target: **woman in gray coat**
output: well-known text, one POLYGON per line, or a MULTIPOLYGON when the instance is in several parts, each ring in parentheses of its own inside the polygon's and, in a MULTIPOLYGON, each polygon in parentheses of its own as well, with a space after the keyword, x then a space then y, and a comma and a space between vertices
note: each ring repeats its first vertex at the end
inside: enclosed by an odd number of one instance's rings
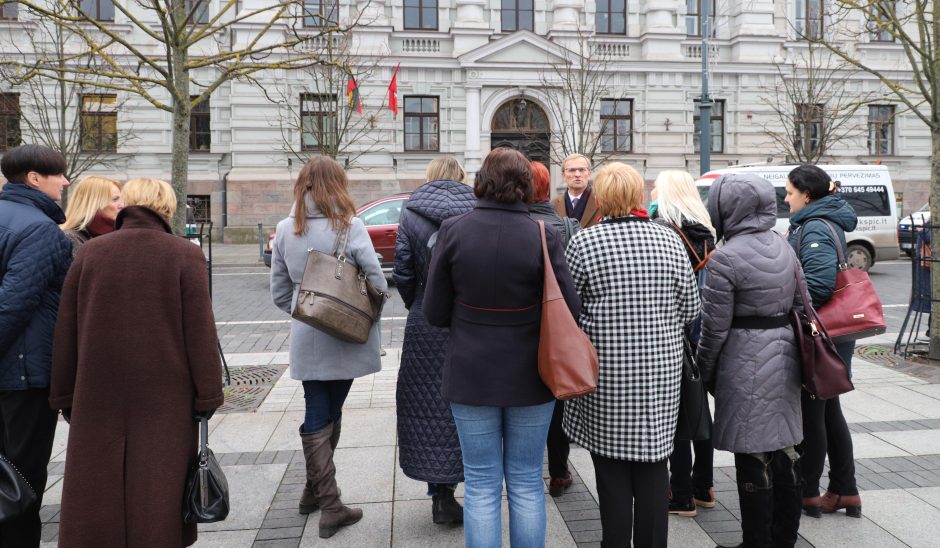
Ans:
POLYGON ((776 194, 771 183, 754 174, 729 174, 718 178, 709 191, 707 207, 718 240, 725 240, 707 263, 705 283, 702 292, 702 326, 697 358, 704 382, 715 397, 714 448, 734 452, 744 540, 742 547, 793 546, 796 542, 801 510, 799 455, 795 446, 801 442, 800 369, 794 336, 788 322, 788 314, 798 301, 798 284, 804 283, 794 252, 782 237, 772 231, 776 220, 776 194))
MULTIPOLYGON (((308 514, 320 509, 319 537, 331 537, 340 527, 356 523, 362 516, 362 510, 349 508, 342 504, 336 484, 333 454, 340 437, 342 407, 354 378, 380 371, 380 335, 378 321, 373 327, 365 345, 345 342, 297 320, 291 320, 290 378, 303 381, 306 415, 300 432, 307 471, 307 481, 300 503, 300 514, 308 514)), ((347 189, 347 178, 340 165, 328 157, 315 157, 303 167, 294 186, 294 203, 290 216, 278 223, 272 251, 271 290, 274 304, 290 315, 296 300, 309 250, 332 253, 341 234, 348 231, 347 261, 361 271, 376 288, 386 292, 387 285, 370 238, 361 220, 355 217, 356 211, 347 189)))

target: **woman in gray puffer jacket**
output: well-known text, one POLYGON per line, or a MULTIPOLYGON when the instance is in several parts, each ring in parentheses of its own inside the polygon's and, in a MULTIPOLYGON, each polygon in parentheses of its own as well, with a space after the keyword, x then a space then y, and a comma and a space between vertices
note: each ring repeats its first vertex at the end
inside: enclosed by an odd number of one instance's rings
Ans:
POLYGON ((799 455, 795 446, 802 441, 800 395, 801 383, 797 349, 787 316, 798 301, 798 283, 804 283, 794 252, 783 238, 772 231, 776 220, 776 195, 772 184, 755 174, 730 174, 719 177, 709 191, 707 207, 718 240, 725 240, 707 263, 705 284, 702 290, 702 330, 696 357, 705 383, 715 397, 714 448, 735 453, 736 476, 742 513, 743 547, 794 546, 801 512, 799 455))

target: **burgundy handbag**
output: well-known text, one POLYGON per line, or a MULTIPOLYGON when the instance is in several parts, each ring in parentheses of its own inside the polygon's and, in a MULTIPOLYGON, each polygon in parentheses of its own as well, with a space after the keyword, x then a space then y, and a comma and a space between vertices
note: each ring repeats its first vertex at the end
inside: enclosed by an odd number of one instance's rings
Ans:
POLYGON ((801 364, 803 388, 807 390, 813 399, 827 400, 855 389, 850 379, 847 365, 841 359, 826 329, 813 308, 805 284, 800 281, 798 259, 794 263, 794 273, 803 304, 803 310, 791 309, 790 322, 794 332, 801 364))
MULTIPOLYGON (((835 288, 831 297, 818 311, 819 318, 835 344, 852 341, 881 334, 886 331, 882 305, 868 274, 859 268, 849 268, 837 234, 829 222, 822 219, 813 219, 825 223, 832 235, 838 258, 838 263, 835 288)), ((797 243, 797 250, 801 249, 803 230, 802 227, 797 243)))
POLYGON ((596 350, 588 337, 579 327, 564 299, 553 270, 547 246, 544 221, 538 221, 541 234, 541 242, 544 264, 544 286, 543 290, 538 357, 538 366, 540 378, 558 400, 565 400, 590 394, 596 390, 599 378, 599 360, 596 350))

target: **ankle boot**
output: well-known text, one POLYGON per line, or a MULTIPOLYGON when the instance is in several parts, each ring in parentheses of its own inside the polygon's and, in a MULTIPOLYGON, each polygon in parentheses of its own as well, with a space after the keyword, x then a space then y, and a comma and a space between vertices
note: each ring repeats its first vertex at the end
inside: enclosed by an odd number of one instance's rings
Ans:
POLYGON ((316 512, 319 508, 318 497, 314 487, 315 474, 314 474, 312 438, 303 432, 303 423, 299 428, 306 468, 306 475, 307 479, 305 485, 299 504, 299 513, 304 515, 316 512))
POLYGON ((741 512, 741 525, 743 533, 743 546, 750 548, 762 548, 774 546, 772 533, 774 496, 770 463, 770 453, 760 453, 758 454, 735 454, 736 476, 741 512))
POLYGON ((795 545, 798 539, 798 530, 800 525, 802 492, 801 454, 796 448, 774 451, 772 458, 773 509, 772 524, 772 531, 774 546, 781 547, 791 547, 795 545))
POLYGON ((342 527, 357 523, 362 517, 362 510, 347 507, 342 503, 335 479, 336 470, 333 460, 333 450, 330 444, 331 437, 333 433, 333 425, 329 424, 323 430, 310 434, 304 434, 306 444, 309 440, 311 457, 314 471, 314 490, 318 495, 321 512, 319 524, 319 538, 328 538, 332 536, 342 527))
POLYGON ((827 490, 821 499, 821 511, 824 513, 832 513, 844 508, 848 516, 859 518, 861 517, 861 500, 859 495, 840 495, 827 490))
POLYGON ((801 501, 802 509, 806 514, 807 516, 818 519, 821 518, 822 513, 821 510, 821 500, 819 496, 812 497, 803 497, 801 501))
POLYGON ((463 523, 463 509, 454 497, 454 488, 447 485, 438 484, 438 488, 432 499, 432 519, 434 524, 458 524, 463 523))

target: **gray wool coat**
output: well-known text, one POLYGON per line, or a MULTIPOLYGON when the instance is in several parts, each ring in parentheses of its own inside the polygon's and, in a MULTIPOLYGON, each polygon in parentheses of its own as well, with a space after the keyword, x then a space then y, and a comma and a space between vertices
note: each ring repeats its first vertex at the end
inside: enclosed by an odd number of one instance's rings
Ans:
MULTIPOLYGON (((754 174, 730 174, 718 178, 709 191, 708 208, 718 239, 724 237, 725 242, 712 256, 706 267, 705 285, 702 290, 702 327, 697 359, 705 385, 714 387, 715 405, 713 440, 715 448, 736 453, 753 453, 774 451, 800 443, 803 437, 801 411, 801 375, 794 335, 789 325, 767 329, 739 328, 731 326, 734 317, 751 316, 766 317, 787 315, 800 300, 794 267, 797 263, 793 250, 782 237, 772 231, 776 220, 776 200, 773 185, 754 174)), ((797 267, 799 283, 803 283, 801 270, 797 267)))
MULTIPOLYGON (((356 378, 377 372, 381 369, 380 354, 380 322, 376 322, 366 343, 360 344, 345 342, 297 320, 291 320, 290 375, 294 380, 335 380, 356 378)), ((290 314, 294 305, 310 248, 327 253, 332 253, 337 234, 330 226, 326 217, 316 209, 308 198, 306 232, 299 236, 294 234, 294 213, 278 223, 272 250, 271 279, 271 293, 275 306, 290 314)), ((349 238, 347 260, 366 274, 369 282, 382 291, 387 291, 388 286, 366 228, 359 218, 353 218, 349 238)))

